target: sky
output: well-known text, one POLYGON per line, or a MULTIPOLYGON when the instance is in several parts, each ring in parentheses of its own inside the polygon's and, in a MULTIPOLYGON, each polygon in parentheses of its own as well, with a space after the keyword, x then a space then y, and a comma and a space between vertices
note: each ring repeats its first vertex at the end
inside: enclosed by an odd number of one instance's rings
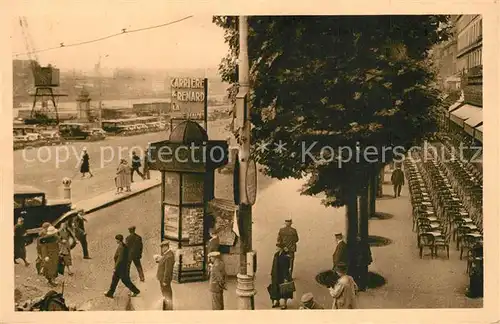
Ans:
MULTIPOLYGON (((191 68, 216 69, 221 59, 227 52, 227 46, 224 42, 224 31, 211 22, 212 16, 205 14, 195 15, 191 18, 165 27, 119 36, 90 44, 53 50, 36 54, 42 65, 52 64, 63 70, 92 70, 101 56, 101 66, 105 69, 122 68, 155 69, 191 68)), ((119 32, 125 27, 129 30, 157 25, 184 18, 190 14, 158 12, 154 9, 142 8, 140 12, 120 11, 118 6, 115 10, 108 10, 90 14, 86 12, 82 14, 71 12, 64 14, 57 12, 25 15, 34 50, 56 47, 62 42, 69 44, 95 39, 119 32)), ((28 52, 18 17, 13 20, 12 39, 12 54, 28 52)), ((27 59, 26 54, 12 58, 27 59)))

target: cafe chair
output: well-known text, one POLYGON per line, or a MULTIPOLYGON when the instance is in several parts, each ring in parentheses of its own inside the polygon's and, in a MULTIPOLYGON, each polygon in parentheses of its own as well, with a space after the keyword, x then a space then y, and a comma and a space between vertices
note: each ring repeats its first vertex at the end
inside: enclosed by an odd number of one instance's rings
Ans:
POLYGON ((450 236, 447 232, 445 235, 444 233, 441 237, 435 238, 434 243, 434 247, 435 251, 434 253, 436 257, 438 256, 437 253, 439 247, 446 249, 447 256, 448 260, 450 258, 449 254, 450 236))
POLYGON ((423 233, 419 234, 419 255, 422 260, 423 254, 423 248, 428 247, 431 253, 431 258, 435 257, 434 256, 434 242, 435 240, 433 235, 429 233, 423 233))

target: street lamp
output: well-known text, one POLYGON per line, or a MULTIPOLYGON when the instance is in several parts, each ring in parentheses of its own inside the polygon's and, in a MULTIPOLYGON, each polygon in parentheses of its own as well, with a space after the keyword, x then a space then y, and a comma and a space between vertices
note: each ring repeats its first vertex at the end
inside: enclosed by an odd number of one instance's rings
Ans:
POLYGON ((255 200, 256 181, 255 164, 250 158, 250 137, 251 133, 250 108, 248 101, 249 85, 248 33, 248 25, 246 16, 239 16, 239 56, 238 73, 239 89, 236 101, 236 107, 237 127, 240 131, 239 144, 240 144, 238 157, 240 166, 238 171, 239 193, 238 220, 240 231, 240 269, 237 275, 237 284, 236 291, 239 300, 238 305, 238 309, 245 310, 251 310, 255 309, 254 302, 254 296, 256 293, 254 286, 254 259, 252 251, 252 205, 255 200))

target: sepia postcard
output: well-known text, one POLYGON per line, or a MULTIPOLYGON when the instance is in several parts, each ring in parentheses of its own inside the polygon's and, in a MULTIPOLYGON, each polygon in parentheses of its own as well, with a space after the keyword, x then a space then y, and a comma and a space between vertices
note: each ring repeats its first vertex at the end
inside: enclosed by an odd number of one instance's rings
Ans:
POLYGON ((1 323, 61 322, 141 323, 219 322, 246 323, 274 321, 309 322, 494 323, 499 321, 499 213, 497 205, 499 102, 499 4, 495 1, 314 1, 310 2, 168 1, 49 1, 39 2, 2 1, 1 93, 2 152, 1 174, 3 270, 1 323))

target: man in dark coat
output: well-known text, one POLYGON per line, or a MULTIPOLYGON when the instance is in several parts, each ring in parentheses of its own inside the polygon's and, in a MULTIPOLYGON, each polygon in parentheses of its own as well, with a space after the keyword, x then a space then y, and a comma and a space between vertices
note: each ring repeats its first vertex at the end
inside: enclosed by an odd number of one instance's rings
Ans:
POLYGON ((398 163, 395 170, 392 172, 391 179, 391 183, 393 184, 394 192, 394 198, 399 197, 401 193, 402 186, 404 185, 404 174, 402 170, 401 171, 401 167, 398 163))
POLYGON ((80 212, 74 219, 74 227, 75 235, 77 239, 80 243, 82 247, 83 253, 83 258, 86 259, 90 259, 88 250, 87 235, 84 223, 87 221, 84 217, 83 212, 80 212))
POLYGON ((334 269, 336 265, 341 264, 348 264, 347 244, 344 242, 342 233, 336 233, 335 237, 337 241, 337 245, 332 257, 333 259, 333 265, 332 269, 334 269))
POLYGON ((284 295, 281 290, 280 285, 286 282, 292 281, 290 270, 290 259, 287 253, 287 248, 279 244, 276 244, 277 250, 273 257, 273 261, 271 273, 271 284, 267 287, 271 299, 273 308, 280 307, 280 300, 284 298, 284 305, 281 306, 282 310, 287 308, 287 299, 293 299, 293 291, 289 294, 284 295))
POLYGON ((226 284, 226 275, 224 262, 221 259, 220 252, 212 252, 208 255, 211 260, 210 272, 209 279, 209 289, 212 295, 212 310, 224 310, 224 299, 223 292, 227 289, 226 284))
POLYGON ((144 175, 139 169, 141 166, 141 158, 134 152, 132 152, 132 160, 131 165, 132 169, 131 174, 131 182, 134 182, 133 179, 134 172, 138 173, 141 178, 144 179, 144 175))
POLYGON ((124 285, 131 290, 130 296, 133 297, 137 296, 141 291, 131 282, 130 277, 128 271, 128 251, 126 246, 123 241, 123 237, 121 234, 117 234, 115 237, 118 246, 114 256, 114 270, 111 284, 109 290, 105 294, 106 297, 113 298, 114 293, 119 282, 121 280, 124 285))
POLYGON ((26 229, 24 225, 24 217, 19 217, 15 226, 14 231, 14 263, 17 264, 17 259, 23 259, 25 266, 29 266, 30 264, 26 259, 26 229))
POLYGON ((129 272, 130 274, 130 269, 132 262, 133 262, 138 272, 141 283, 145 281, 143 269, 141 263, 142 254, 143 250, 143 246, 142 237, 135 233, 136 227, 132 226, 128 228, 129 234, 126 239, 125 243, 128 249, 128 264, 129 272))
POLYGON ((172 289, 171 282, 173 278, 173 271, 175 262, 175 258, 174 254, 170 249, 169 241, 166 240, 161 243, 162 255, 157 258, 156 262, 158 263, 157 276, 164 301, 163 302, 163 310, 173 310, 173 294, 172 289))
POLYGON ((292 227, 292 219, 287 219, 285 222, 285 226, 279 230, 277 241, 278 244, 283 247, 286 247, 288 251, 288 255, 290 259, 290 275, 293 275, 295 253, 297 250, 297 244, 299 240, 299 237, 296 229, 292 227))

